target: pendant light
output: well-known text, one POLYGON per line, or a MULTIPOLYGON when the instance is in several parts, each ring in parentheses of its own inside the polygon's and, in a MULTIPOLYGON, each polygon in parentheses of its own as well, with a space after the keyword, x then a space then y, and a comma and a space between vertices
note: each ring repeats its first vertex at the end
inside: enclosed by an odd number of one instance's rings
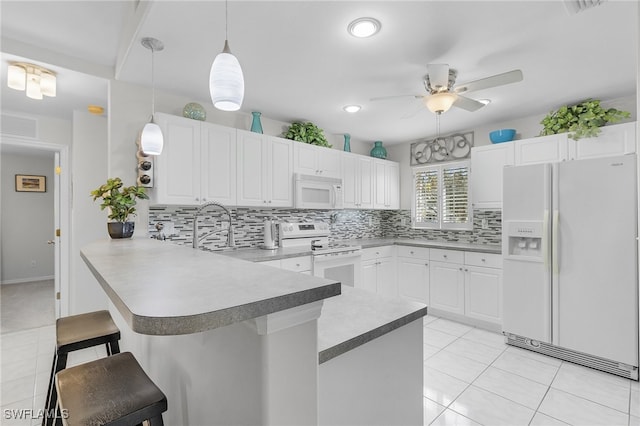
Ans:
POLYGON ((210 74, 209 83, 210 93, 214 107, 224 111, 237 111, 241 107, 244 95, 244 79, 242 70, 236 57, 231 53, 228 42, 228 1, 225 1, 225 41, 223 51, 217 55, 212 64, 210 74))
POLYGON ((152 113, 150 122, 145 125, 142 131, 140 142, 140 147, 143 152, 148 155, 159 155, 162 153, 163 145, 163 136, 160 127, 154 122, 155 106, 154 66, 154 52, 163 50, 164 46, 162 42, 154 38, 146 37, 141 40, 141 44, 146 48, 151 50, 151 72, 152 94, 152 113))

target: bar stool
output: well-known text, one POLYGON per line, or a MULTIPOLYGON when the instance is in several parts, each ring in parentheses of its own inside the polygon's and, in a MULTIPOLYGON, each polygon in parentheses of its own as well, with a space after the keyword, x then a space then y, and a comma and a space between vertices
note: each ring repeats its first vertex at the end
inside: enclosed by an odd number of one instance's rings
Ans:
POLYGON ((54 354, 46 404, 42 425, 46 426, 54 424, 54 416, 57 398, 57 390, 54 383, 55 374, 66 368, 68 353, 75 351, 104 344, 109 356, 120 352, 118 341, 120 337, 120 332, 108 311, 103 310, 60 318, 56 322, 56 350, 54 354))
POLYGON ((150 426, 163 426, 162 413, 167 410, 167 400, 165 395, 150 379, 130 352, 125 352, 72 367, 57 373, 55 381, 58 392, 58 400, 63 426, 89 425, 136 426, 146 420, 150 426))

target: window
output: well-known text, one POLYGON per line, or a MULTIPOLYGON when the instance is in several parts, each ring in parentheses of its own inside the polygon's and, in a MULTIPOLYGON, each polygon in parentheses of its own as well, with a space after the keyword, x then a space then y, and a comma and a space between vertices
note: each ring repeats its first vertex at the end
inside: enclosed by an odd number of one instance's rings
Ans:
POLYGON ((412 207, 413 228, 421 228, 463 230, 472 230, 472 219, 471 198, 469 192, 470 161, 464 161, 424 167, 413 168, 414 196, 412 207))

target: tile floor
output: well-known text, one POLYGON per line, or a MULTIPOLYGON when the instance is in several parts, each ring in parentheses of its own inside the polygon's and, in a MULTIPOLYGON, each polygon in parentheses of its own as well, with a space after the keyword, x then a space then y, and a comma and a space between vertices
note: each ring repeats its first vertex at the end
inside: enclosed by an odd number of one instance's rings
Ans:
MULTIPOLYGON (((424 320, 424 425, 617 425, 640 426, 640 384, 636 382, 505 345, 501 335, 428 315, 424 320)), ((43 407, 51 364, 55 335, 54 326, 49 326, 1 335, 0 404, 2 409, 0 425, 39 425, 41 420, 36 412, 43 407), (20 409, 33 411, 34 415, 24 419, 7 419, 9 412, 20 409)), ((70 353, 69 366, 107 355, 103 346, 70 353)))

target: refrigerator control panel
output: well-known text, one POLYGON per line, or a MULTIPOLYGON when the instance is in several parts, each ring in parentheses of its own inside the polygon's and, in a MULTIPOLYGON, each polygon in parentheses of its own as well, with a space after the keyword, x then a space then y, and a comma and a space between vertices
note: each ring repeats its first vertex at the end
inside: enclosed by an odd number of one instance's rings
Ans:
POLYGON ((544 226, 542 221, 507 221, 506 226, 507 247, 506 250, 507 257, 522 257, 531 260, 542 260, 542 256, 543 230, 544 226))

